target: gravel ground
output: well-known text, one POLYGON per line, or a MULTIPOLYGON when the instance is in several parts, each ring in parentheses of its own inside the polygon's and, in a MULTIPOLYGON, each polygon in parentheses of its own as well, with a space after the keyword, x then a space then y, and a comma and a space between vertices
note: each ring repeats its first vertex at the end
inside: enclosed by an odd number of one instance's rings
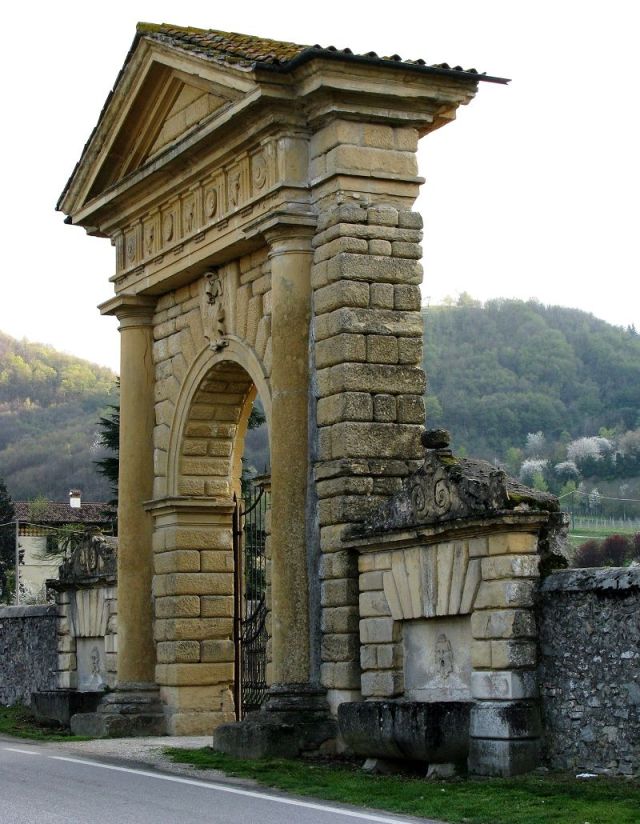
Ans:
POLYGON ((162 753, 165 747, 196 749, 211 745, 211 736, 165 736, 161 737, 96 739, 83 742, 58 742, 44 746, 54 746, 75 757, 102 760, 115 760, 128 763, 132 766, 160 769, 166 772, 203 779, 209 779, 229 784, 238 784, 244 786, 255 786, 256 782, 246 778, 235 778, 213 769, 201 770, 185 764, 174 763, 162 753))

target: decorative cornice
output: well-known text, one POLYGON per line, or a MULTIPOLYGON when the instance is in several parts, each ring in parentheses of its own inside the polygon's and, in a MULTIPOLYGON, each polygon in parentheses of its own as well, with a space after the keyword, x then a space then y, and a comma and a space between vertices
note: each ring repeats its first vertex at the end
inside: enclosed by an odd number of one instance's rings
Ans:
POLYGON ((120 329, 144 326, 151 326, 157 301, 155 297, 125 294, 120 294, 99 305, 99 310, 102 315, 116 316, 120 322, 120 329))

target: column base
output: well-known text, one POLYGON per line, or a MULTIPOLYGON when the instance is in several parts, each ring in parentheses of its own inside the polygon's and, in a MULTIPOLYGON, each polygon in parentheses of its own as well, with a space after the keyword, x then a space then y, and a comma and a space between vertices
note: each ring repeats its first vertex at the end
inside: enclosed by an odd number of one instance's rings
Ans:
POLYGON ((334 744, 337 734, 337 724, 330 714, 325 691, 308 684, 279 684, 270 688, 266 701, 260 711, 239 722, 220 726, 213 732, 213 748, 234 757, 252 759, 272 757, 293 758, 303 753, 311 754, 325 750, 334 744))
POLYGON ((120 683, 113 692, 105 694, 95 712, 75 714, 71 717, 70 726, 73 734, 100 738, 111 737, 135 737, 158 736, 166 734, 165 717, 158 687, 154 684, 120 683))

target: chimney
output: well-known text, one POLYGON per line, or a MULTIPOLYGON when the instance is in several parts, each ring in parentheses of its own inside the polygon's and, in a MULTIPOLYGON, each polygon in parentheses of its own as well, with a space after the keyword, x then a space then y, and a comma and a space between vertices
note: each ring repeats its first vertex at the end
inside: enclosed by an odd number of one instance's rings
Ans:
POLYGON ((81 491, 76 489, 72 489, 69 493, 69 504, 70 508, 74 508, 78 509, 81 508, 81 491))

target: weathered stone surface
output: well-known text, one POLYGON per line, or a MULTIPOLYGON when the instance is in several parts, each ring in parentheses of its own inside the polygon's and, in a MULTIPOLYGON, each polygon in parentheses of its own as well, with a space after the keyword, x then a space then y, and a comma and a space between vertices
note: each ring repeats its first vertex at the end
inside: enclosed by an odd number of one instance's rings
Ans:
MULTIPOLYGON (((353 537, 378 534, 389 531, 477 516, 483 517, 511 510, 518 506, 519 511, 538 510, 554 513, 558 508, 558 502, 553 496, 527 489, 487 462, 454 457, 446 447, 434 447, 427 446, 423 466, 405 480, 401 491, 395 495, 368 521, 352 530, 353 537)), ((489 553, 495 554, 535 552, 537 542, 535 533, 518 536, 498 534, 490 538, 489 553)), ((399 417, 405 415, 410 401, 398 398, 399 417)), ((337 381, 339 376, 327 376, 329 382, 337 381)), ((417 418, 421 399, 415 401, 417 418)))
POLYGON ((408 702, 366 701, 366 702, 342 704, 338 710, 338 721, 340 733, 352 751, 361 756, 427 761, 431 763, 454 762, 463 763, 468 753, 470 702, 408 702))
POLYGON ((539 738, 541 731, 540 710, 537 702, 527 701, 482 701, 474 704, 471 712, 470 735, 475 738, 496 739, 524 739, 539 738))
MULTIPOLYGON (((400 284, 412 284, 417 286, 422 282, 423 272, 421 264, 416 259, 356 254, 343 252, 331 259, 328 266, 327 275, 330 281, 335 281, 343 279, 400 284)), ((410 247, 414 244, 404 244, 410 247)))
POLYGON ((538 686, 536 672, 532 670, 528 671, 476 671, 471 674, 471 686, 472 696, 476 699, 489 700, 493 699, 512 700, 535 698, 538 694, 538 686))
POLYGON ((539 672, 545 734, 544 739, 546 756, 552 768, 572 770, 602 771, 630 775, 640 771, 640 586, 640 568, 567 570, 553 573, 543 582, 538 617, 540 628, 540 663, 539 672))
POLYGON ((56 619, 56 608, 51 606, 26 606, 24 607, 0 607, 0 704, 9 705, 18 703, 30 706, 32 693, 56 688, 57 652, 56 619))
POLYGON ((315 318, 315 329, 317 341, 345 332, 356 334, 394 335, 399 337, 418 338, 422 339, 422 316, 417 312, 402 312, 398 310, 392 310, 372 308, 341 308, 315 318))
POLYGON ((471 738, 470 743, 468 765, 470 773, 484 776, 507 777, 528 772, 539 766, 541 757, 541 747, 539 739, 527 740, 499 740, 471 738))

